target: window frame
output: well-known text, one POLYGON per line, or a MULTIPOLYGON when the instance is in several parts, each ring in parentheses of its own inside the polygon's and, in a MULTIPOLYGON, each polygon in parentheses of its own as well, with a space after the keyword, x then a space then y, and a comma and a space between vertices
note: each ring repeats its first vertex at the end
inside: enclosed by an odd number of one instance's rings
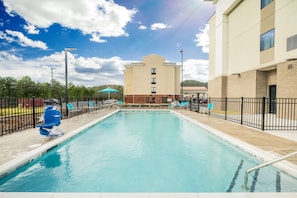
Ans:
POLYGON ((156 77, 152 77, 151 80, 151 84, 156 84, 156 77))
POLYGON ((267 6, 274 1, 272 0, 261 0, 261 9, 265 8, 267 6))
POLYGON ((297 48, 297 34, 296 34, 292 36, 287 38, 287 51, 289 51, 293 50, 297 48))
POLYGON ((151 69, 151 74, 156 74, 156 70, 158 70, 154 67, 152 68, 151 69))
POLYGON ((275 43, 275 30, 274 28, 270 30, 262 34, 261 33, 260 40, 260 51, 263 51, 274 47, 275 43))
POLYGON ((156 93, 156 87, 151 87, 151 93, 156 93))

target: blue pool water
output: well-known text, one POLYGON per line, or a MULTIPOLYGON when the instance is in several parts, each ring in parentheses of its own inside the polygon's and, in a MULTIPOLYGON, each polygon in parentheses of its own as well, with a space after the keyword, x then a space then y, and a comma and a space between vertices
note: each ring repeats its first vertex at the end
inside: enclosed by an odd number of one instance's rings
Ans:
MULTIPOLYGON (((166 111, 130 112, 124 112, 117 113, 93 126, 70 140, 54 148, 44 155, 0 180, 0 191, 30 192, 245 192, 246 190, 242 187, 244 183, 244 174, 246 170, 260 163, 251 156, 217 138, 213 135, 187 120, 181 119, 174 114, 166 111)), ((246 191, 263 191, 267 192, 284 191, 297 191, 297 180, 271 167, 266 167, 257 172, 250 174, 246 191)))

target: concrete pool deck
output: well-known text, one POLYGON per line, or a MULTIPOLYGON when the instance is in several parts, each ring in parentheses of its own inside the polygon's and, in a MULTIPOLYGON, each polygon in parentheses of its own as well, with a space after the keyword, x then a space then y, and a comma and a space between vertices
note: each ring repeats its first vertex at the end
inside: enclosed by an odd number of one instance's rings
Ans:
MULTIPOLYGON (((174 110, 178 113, 194 121, 196 121, 221 132, 267 152, 271 152, 277 155, 284 155, 293 152, 297 150, 297 131, 293 132, 280 131, 274 132, 265 132, 226 121, 215 118, 209 117, 206 115, 186 110, 174 110)), ((54 197, 99 197, 103 198, 114 197, 150 197, 154 198, 161 197, 206 197, 220 197, 224 196, 231 197, 297 197, 297 193, 226 193, 178 193, 174 194, 170 193, 120 193, 0 193, 0 198, 15 197, 54 197)), ((50 139, 39 134, 38 128, 36 128, 14 133, 0 137, 0 167, 23 156, 45 145, 50 144, 60 138, 54 139, 50 139)), ((63 120, 61 126, 66 134, 63 137, 69 133, 93 122, 115 111, 114 109, 104 109, 77 116, 63 120)), ((289 161, 297 166, 297 157, 290 157, 289 161)))

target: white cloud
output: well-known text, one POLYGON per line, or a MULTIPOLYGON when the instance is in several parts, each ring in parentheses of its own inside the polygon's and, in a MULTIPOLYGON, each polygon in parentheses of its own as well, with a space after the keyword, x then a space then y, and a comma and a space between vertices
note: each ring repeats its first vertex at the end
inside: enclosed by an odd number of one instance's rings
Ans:
POLYGON ((102 43, 106 42, 106 40, 102 39, 101 38, 100 34, 98 33, 92 33, 91 35, 91 39, 90 40, 95 42, 102 43))
MULTIPOLYGON (((107 59, 95 57, 77 57, 74 50, 73 52, 69 51, 67 54, 68 66, 68 81, 74 83, 75 85, 94 86, 109 84, 116 84, 123 85, 123 74, 124 66, 135 61, 129 60, 123 60, 119 57, 115 56, 107 59)), ((24 60, 21 58, 4 51, 0 51, 0 59, 1 63, 0 72, 0 77, 5 77, 10 76, 19 79, 24 76, 28 76, 36 82, 51 82, 51 68, 54 68, 53 75, 54 79, 63 84, 65 83, 65 56, 64 51, 56 52, 51 55, 32 60, 24 60)), ((204 60, 188 59, 183 62, 183 80, 196 80, 204 82, 208 82, 208 60, 204 60)))
MULTIPOLYGON (((77 85, 91 86, 95 86, 107 84, 119 84, 123 85, 123 75, 124 65, 134 62, 130 60, 123 60, 118 57, 113 57, 106 59, 95 57, 77 57, 69 51, 68 53, 68 75, 69 81, 77 85)), ((1 77, 11 76, 16 78, 20 78, 26 75, 31 77, 32 80, 42 82, 51 82, 51 68, 54 68, 54 79, 63 84, 65 79, 65 56, 64 51, 55 53, 35 60, 24 60, 21 58, 3 51, 0 51, 0 59, 1 63, 0 72, 1 77)), ((204 60, 188 59, 183 62, 183 80, 196 80, 204 82, 208 82, 208 60, 204 60)))
POLYGON ((208 53, 209 51, 209 38, 208 34, 209 28, 209 24, 206 24, 203 29, 201 29, 199 33, 196 34, 196 39, 193 41, 195 41, 197 46, 201 46, 204 53, 208 53))
MULTIPOLYGON (((118 57, 113 57, 106 59, 94 57, 77 57, 73 52, 68 52, 67 56, 68 64, 68 81, 74 83, 75 85, 94 86, 109 84, 119 84, 123 85, 123 73, 124 65, 133 62, 124 60, 118 57)), ((9 52, 0 51, 0 59, 1 63, 0 72, 0 77, 5 77, 10 76, 19 79, 25 76, 29 76, 34 82, 51 82, 51 68, 54 68, 53 73, 53 78, 63 84, 65 83, 65 56, 64 51, 54 53, 48 56, 45 56, 38 59, 30 60, 23 60, 20 58, 8 53, 9 52)))
POLYGON ((46 44, 44 42, 40 41, 36 41, 32 40, 27 37, 21 32, 16 31, 6 30, 6 34, 2 32, 2 36, 0 33, 0 38, 5 39, 9 42, 13 42, 13 41, 17 42, 22 46, 26 47, 28 46, 30 47, 44 49, 44 50, 48 48, 46 44))
POLYGON ((151 25, 151 30, 165 29, 170 28, 172 27, 168 25, 163 23, 155 23, 151 25))
POLYGON ((102 42, 101 37, 110 37, 127 36, 125 30, 125 26, 130 22, 137 11, 136 9, 128 9, 113 2, 113 0, 62 0, 45 0, 36 2, 36 0, 16 1, 18 0, 3 0, 7 12, 11 15, 16 13, 26 20, 30 24, 39 28, 47 28, 53 24, 57 23, 64 27, 72 29, 79 29, 83 34, 87 34, 92 36, 91 40, 95 42, 102 42))
POLYGON ((141 25, 137 28, 141 30, 146 30, 148 28, 146 26, 142 25, 141 25))
POLYGON ((0 39, 6 40, 8 42, 10 42, 8 43, 14 42, 14 38, 8 35, 4 32, 0 31, 0 39))
POLYGON ((0 51, 0 61, 1 59, 0 76, 3 77, 13 77, 19 79, 23 77, 24 76, 31 76, 34 80, 43 82, 50 73, 48 70, 48 74, 44 75, 45 71, 39 68, 38 62, 29 60, 25 61, 21 58, 3 51, 0 51))
POLYGON ((31 34, 39 34, 39 30, 37 29, 36 28, 34 25, 30 24, 26 25, 24 25, 24 29, 27 30, 28 33, 31 34))
MULTIPOLYGON (((0 51, 0 59, 1 63, 3 61, 22 61, 22 58, 18 57, 17 57, 14 55, 7 53, 9 52, 4 51, 0 51)), ((4 68, 4 65, 3 66, 4 68)))
POLYGON ((209 61, 207 60, 203 60, 189 59, 183 62, 183 80, 195 80, 203 82, 207 82, 208 80, 208 65, 209 61))

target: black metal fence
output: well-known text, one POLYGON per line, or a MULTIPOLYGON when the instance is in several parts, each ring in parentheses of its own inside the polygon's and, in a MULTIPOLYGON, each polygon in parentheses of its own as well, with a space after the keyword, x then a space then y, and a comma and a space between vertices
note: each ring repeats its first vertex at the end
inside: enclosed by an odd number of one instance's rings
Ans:
MULTIPOLYGON (((37 124, 40 124, 39 121, 44 112, 44 107, 46 102, 49 101, 42 98, 0 98, 0 136, 11 133, 23 130, 30 128, 35 128, 37 124)), ((74 107, 80 109, 80 111, 76 111, 74 115, 77 115, 95 110, 101 107, 103 101, 98 101, 98 99, 90 99, 80 100, 76 99, 74 100, 70 100, 74 107), (90 101, 92 101, 94 105, 94 108, 89 108, 90 101)), ((66 118, 66 105, 60 98, 56 104, 61 111, 64 116, 62 117, 66 118)))
POLYGON ((263 130, 297 130, 297 98, 278 98, 274 99, 268 98, 242 98, 209 98, 209 106, 203 108, 199 107, 197 111, 201 113, 207 111, 210 116, 219 118, 234 122, 251 127, 263 130), (212 109, 207 108, 212 106, 212 109))
MULTIPOLYGON (((263 130, 297 130, 297 98, 281 98, 273 99, 262 97, 264 98, 240 98, 209 98, 209 104, 190 103, 190 110, 199 112, 200 113, 207 113, 211 116, 263 130)), ((42 98, 0 98, 0 136, 30 128, 35 128, 44 111, 44 104, 46 100, 42 98)), ((81 100, 75 99, 77 100, 70 100, 74 107, 81 109, 74 114, 76 115, 95 110, 104 106, 103 101, 98 101, 98 99, 89 99, 81 100), (94 108, 89 108, 90 101, 94 103, 94 108)), ((60 99, 57 104, 65 118, 66 112, 66 104, 60 99)))

